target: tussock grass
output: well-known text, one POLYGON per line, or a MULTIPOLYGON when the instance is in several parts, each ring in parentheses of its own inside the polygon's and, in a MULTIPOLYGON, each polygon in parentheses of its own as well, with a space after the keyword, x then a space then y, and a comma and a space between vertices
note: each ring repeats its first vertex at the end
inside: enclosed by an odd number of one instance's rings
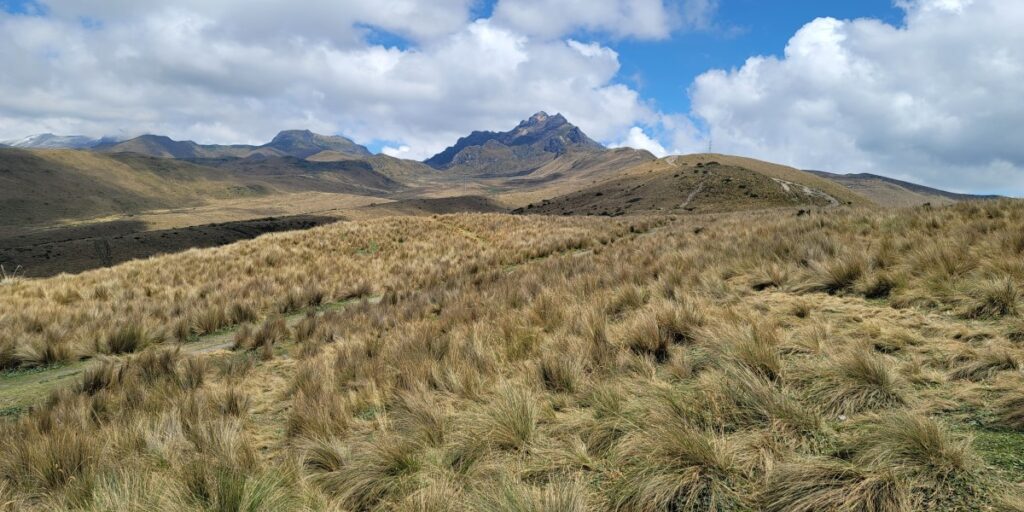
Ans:
POLYGON ((846 291, 853 288, 857 282, 867 271, 867 261, 864 255, 859 253, 851 253, 821 261, 816 261, 812 263, 809 275, 800 289, 807 291, 825 292, 832 294, 846 291))
POLYGON ((0 380, 0 448, 0 501, 17 510, 834 510, 998 510, 1000 496, 1016 482, 1008 457, 978 445, 983 461, 972 450, 969 434, 1011 436, 1021 429, 1019 321, 1003 291, 1020 289, 1024 273, 1011 232, 1024 222, 1024 205, 1002 202, 894 212, 835 209, 800 218, 769 211, 738 214, 599 218, 522 218, 499 215, 461 215, 354 222, 132 263, 79 275, 12 282, 0 290, 0 380), (235 350, 191 351, 207 344, 166 344, 234 330, 235 350), (988 286, 996 300, 974 292, 988 286), (41 366, 89 359, 68 367, 41 366))
POLYGON ((560 480, 538 488, 519 482, 505 480, 478 492, 471 499, 469 504, 471 509, 483 512, 583 512, 594 510, 594 501, 586 484, 579 480, 560 480))
POLYGON ((312 472, 312 481, 327 493, 337 498, 349 510, 367 510, 375 508, 381 503, 416 489, 417 485, 416 477, 421 471, 424 465, 421 449, 416 446, 391 437, 382 437, 369 442, 343 445, 337 441, 322 441, 309 448, 305 464, 312 472))
MULTIPOLYGON (((1017 386, 1013 386, 1004 390, 1004 395, 994 405, 996 416, 995 424, 1001 427, 1010 429, 1024 433, 1024 390, 1017 386)), ((1015 384, 1019 384, 1018 380, 1015 384)))
POLYGON ((1010 349, 1001 347, 988 347, 978 351, 972 351, 958 367, 951 372, 949 378, 974 381, 982 381, 993 377, 999 372, 1016 370, 1020 369, 1022 364, 1019 355, 1010 349))
POLYGON ((783 371, 782 358, 779 347, 781 343, 775 326, 757 321, 736 320, 719 327, 713 334, 715 340, 712 349, 720 355, 720 360, 745 368, 770 380, 781 379, 783 371))
POLYGON ((538 432, 538 425, 544 412, 537 396, 528 390, 523 388, 506 384, 503 388, 499 389, 490 406, 475 420, 478 425, 469 429, 477 428, 482 439, 497 449, 512 450, 523 449, 533 442, 538 432))
POLYGON ((1019 316, 1018 308, 1021 298, 1021 293, 1017 284, 1011 278, 1005 277, 998 279, 988 279, 975 282, 969 287, 962 313, 963 317, 970 318, 990 319, 1006 316, 1019 316))
POLYGON ((813 363, 812 368, 821 368, 808 376, 809 384, 808 398, 827 414, 851 416, 862 412, 899 407, 907 404, 906 385, 887 360, 862 348, 855 348, 826 363, 813 363))
POLYGON ((818 511, 881 512, 900 512, 912 510, 908 485, 891 471, 869 472, 854 464, 841 460, 822 458, 813 458, 791 462, 781 465, 770 472, 765 490, 758 496, 761 508, 767 512, 814 512, 818 511))
POLYGON ((907 411, 895 411, 862 419, 854 428, 844 448, 851 454, 853 463, 866 468, 888 468, 900 478, 906 479, 916 494, 915 507, 934 508, 953 508, 977 501, 987 491, 980 477, 982 463, 972 450, 970 439, 955 435, 935 420, 907 411))
POLYGON ((743 501, 736 485, 741 471, 732 448, 724 439, 679 425, 661 425, 632 434, 621 443, 615 454, 622 468, 622 476, 614 482, 611 497, 611 508, 627 511, 646 511, 675 510, 691 512, 741 510, 743 501))

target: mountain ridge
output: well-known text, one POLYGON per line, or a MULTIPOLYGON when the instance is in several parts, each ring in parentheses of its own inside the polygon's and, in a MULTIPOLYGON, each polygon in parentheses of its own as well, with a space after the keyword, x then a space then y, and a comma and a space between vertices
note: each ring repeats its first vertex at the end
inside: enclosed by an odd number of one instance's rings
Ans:
POLYGON ((109 153, 133 153, 162 158, 193 159, 265 157, 276 156, 290 156, 304 159, 324 151, 333 151, 361 157, 369 157, 373 154, 366 148, 343 136, 332 136, 317 134, 309 130, 285 130, 280 132, 269 142, 259 146, 242 144, 230 145, 213 144, 203 145, 190 140, 178 141, 164 135, 146 134, 128 140, 97 145, 92 150, 109 153))
POLYGON ((456 143, 423 162, 436 169, 448 170, 454 173, 481 176, 516 176, 528 174, 553 160, 569 153, 603 151, 607 149, 589 137, 579 128, 571 123, 561 114, 550 115, 542 111, 521 122, 513 129, 505 132, 473 131, 467 136, 458 139, 456 143))
POLYGON ((912 206, 926 203, 945 204, 955 202, 973 200, 989 200, 1002 198, 997 195, 979 195, 958 193, 870 173, 847 173, 843 174, 816 170, 808 170, 807 172, 840 184, 866 197, 879 204, 887 206, 912 206))

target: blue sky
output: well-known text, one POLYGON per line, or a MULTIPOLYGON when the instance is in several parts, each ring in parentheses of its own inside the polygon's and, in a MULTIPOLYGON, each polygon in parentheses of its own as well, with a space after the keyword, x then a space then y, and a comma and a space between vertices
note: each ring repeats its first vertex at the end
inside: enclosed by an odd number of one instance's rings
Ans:
POLYGON ((126 2, 122 0, 0 0, 0 141, 41 133, 128 137, 151 132, 204 143, 262 143, 282 129, 302 128, 347 136, 377 151, 404 158, 425 159, 472 130, 506 130, 536 111, 560 112, 594 138, 612 146, 633 146, 661 155, 703 151, 713 139, 715 151, 742 155, 799 167, 846 172, 872 172, 960 191, 1024 195, 1024 147, 1015 135, 1024 118, 1024 2, 999 0, 890 0, 766 2, 759 0, 305 0, 297 10, 294 0, 169 0, 165 2, 126 2))
POLYGON ((704 31, 688 31, 679 33, 666 41, 624 41, 611 44, 620 54, 623 65, 620 78, 634 84, 646 95, 654 99, 662 109, 683 112, 689 111, 690 106, 687 89, 695 77, 710 69, 719 68, 728 69, 741 66, 750 57, 756 55, 781 55, 790 37, 805 24, 819 17, 850 19, 866 17, 881 19, 895 25, 902 23, 904 12, 894 6, 891 0, 868 0, 846 1, 824 0, 787 0, 783 2, 772 2, 769 8, 763 0, 725 0, 720 3, 715 29, 704 31))
MULTIPOLYGON (((582 40, 597 40, 619 53, 621 68, 614 80, 628 85, 641 93, 659 109, 672 112, 689 112, 691 108, 688 89, 697 76, 711 69, 729 69, 741 66, 749 57, 757 55, 781 55, 790 37, 805 24, 819 17, 831 17, 845 19, 868 18, 878 19, 897 26, 902 24, 905 13, 890 0, 837 1, 833 0, 788 0, 766 8, 764 0, 721 0, 711 28, 696 30, 680 30, 665 39, 645 40, 612 37, 600 31, 578 31, 567 35, 582 40)), ((414 45, 407 40, 394 34, 369 27, 368 40, 373 43, 405 49, 414 45)), ((474 18, 489 18, 493 13, 496 0, 477 1, 471 13, 474 18)), ((397 143, 389 140, 373 140, 366 144, 372 151, 379 152, 383 147, 397 143)))

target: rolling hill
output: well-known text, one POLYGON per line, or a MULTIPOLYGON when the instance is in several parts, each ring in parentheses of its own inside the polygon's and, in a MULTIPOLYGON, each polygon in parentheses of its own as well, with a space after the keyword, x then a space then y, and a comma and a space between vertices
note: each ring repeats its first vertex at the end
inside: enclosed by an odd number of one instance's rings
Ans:
POLYGON ((860 194, 881 205, 898 207, 922 205, 926 203, 938 205, 971 200, 987 200, 1000 198, 1000 196, 960 194, 869 173, 842 174, 820 171, 807 171, 813 174, 838 183, 860 194))
POLYGON ((0 230, 12 230, 99 217, 135 214, 151 210, 203 205, 222 200, 298 192, 328 192, 380 197, 402 189, 401 184, 373 170, 372 166, 363 161, 313 162, 289 156, 242 159, 184 160, 127 153, 115 154, 69 150, 27 150, 3 148, 0 153, 0 201, 3 205, 0 217, 0 230))
POLYGON ((605 180, 577 191, 518 208, 515 213, 555 215, 594 215, 615 216, 650 212, 701 213, 747 210, 789 206, 794 207, 824 207, 835 206, 858 199, 843 193, 838 199, 828 191, 813 187, 815 176, 798 173, 785 173, 788 180, 776 177, 779 173, 768 174, 742 165, 740 161, 724 164, 708 156, 671 157, 649 164, 639 165, 625 172, 619 177, 605 180))

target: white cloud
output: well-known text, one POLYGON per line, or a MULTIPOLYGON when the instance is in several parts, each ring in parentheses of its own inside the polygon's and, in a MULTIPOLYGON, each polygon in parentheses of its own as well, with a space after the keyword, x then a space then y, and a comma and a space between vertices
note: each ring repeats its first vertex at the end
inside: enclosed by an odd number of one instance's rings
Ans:
MULTIPOLYGON (((605 32, 617 37, 636 37, 646 39, 661 39, 669 36, 679 21, 677 12, 671 7, 675 2, 666 3, 661 0, 499 0, 494 10, 494 20, 525 34, 547 38, 557 38, 578 30, 605 32)), ((693 3, 705 3, 687 0, 686 4, 693 3)))
POLYGON ((409 158, 412 151, 412 148, 406 145, 402 145, 398 147, 389 146, 385 146, 381 149, 381 153, 385 155, 390 156, 397 158, 409 158))
POLYGON ((917 0, 901 4, 907 10, 905 25, 897 28, 869 18, 850 21, 821 18, 807 24, 790 39, 783 57, 755 57, 732 71, 714 70, 699 76, 690 89, 694 114, 708 124, 717 151, 743 154, 810 168, 839 171, 876 172, 961 190, 1024 193, 1024 146, 1019 139, 1019 125, 1024 112, 1024 31, 1024 3, 995 0, 917 0))
POLYGON ((638 149, 646 150, 660 158, 668 155, 668 151, 656 140, 648 136, 640 126, 633 126, 630 130, 625 140, 619 143, 613 145, 613 147, 628 147, 638 149))
POLYGON ((616 82, 618 55, 612 49, 596 43, 538 37, 492 20, 468 21, 473 0, 422 1, 418 0, 320 0, 302 3, 268 0, 255 3, 241 0, 183 0, 162 5, 124 0, 44 0, 50 10, 46 17, 0 15, 0 139, 41 132, 94 135, 156 133, 203 142, 264 142, 282 128, 303 128, 348 135, 360 142, 387 140, 408 148, 404 155, 423 158, 445 147, 472 129, 507 129, 537 110, 562 113, 598 140, 619 140, 634 124, 650 122, 658 117, 636 91, 616 82), (412 40, 408 48, 387 47, 366 42, 371 27, 387 30, 412 40), (82 15, 95 20, 83 25, 82 15))

